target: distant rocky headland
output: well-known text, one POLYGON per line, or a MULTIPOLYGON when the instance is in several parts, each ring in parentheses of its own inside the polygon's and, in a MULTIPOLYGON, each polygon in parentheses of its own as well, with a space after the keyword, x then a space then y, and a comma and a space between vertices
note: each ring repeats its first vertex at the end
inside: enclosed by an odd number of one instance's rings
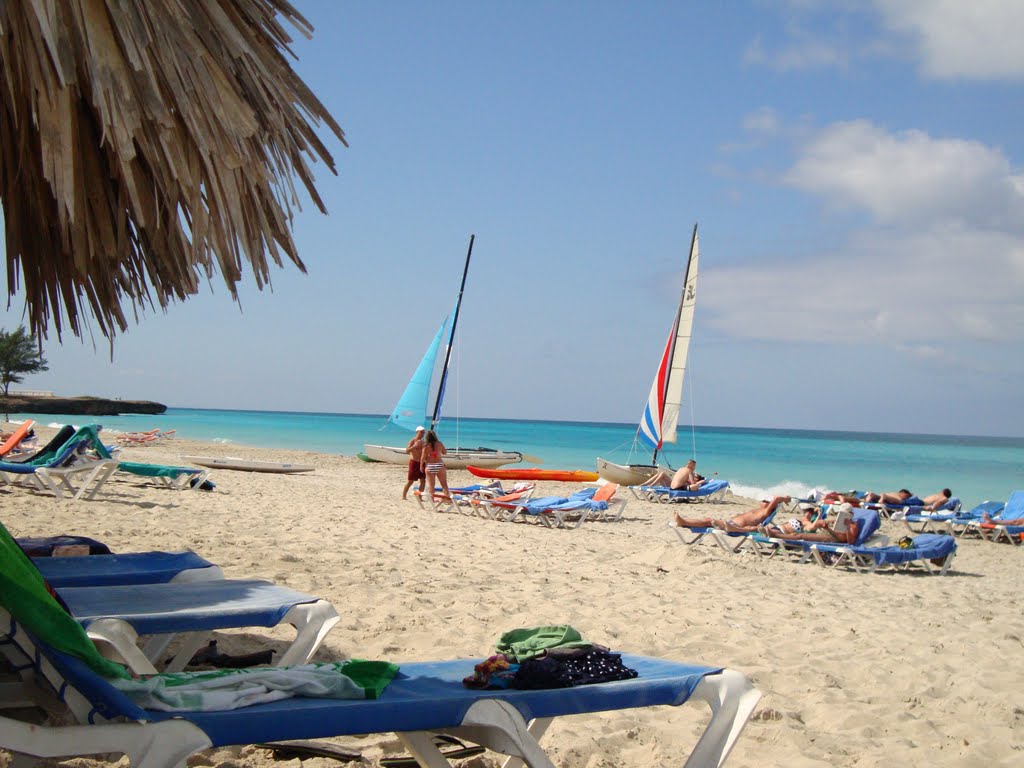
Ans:
POLYGON ((109 416, 124 414, 163 414, 168 406, 157 402, 138 400, 108 399, 88 396, 68 397, 49 395, 32 395, 12 393, 5 402, 5 409, 10 413, 34 413, 109 416))

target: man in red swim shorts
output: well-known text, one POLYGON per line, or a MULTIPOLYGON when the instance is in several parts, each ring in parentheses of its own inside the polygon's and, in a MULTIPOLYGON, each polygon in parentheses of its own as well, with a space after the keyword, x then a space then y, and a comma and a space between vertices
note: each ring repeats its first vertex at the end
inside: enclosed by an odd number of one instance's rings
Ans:
POLYGON ((407 481, 403 489, 402 498, 406 499, 409 490, 414 482, 419 481, 419 492, 423 494, 426 476, 421 467, 422 456, 425 446, 424 437, 426 429, 422 426, 418 426, 414 436, 408 443, 405 451, 410 457, 407 475, 407 481))

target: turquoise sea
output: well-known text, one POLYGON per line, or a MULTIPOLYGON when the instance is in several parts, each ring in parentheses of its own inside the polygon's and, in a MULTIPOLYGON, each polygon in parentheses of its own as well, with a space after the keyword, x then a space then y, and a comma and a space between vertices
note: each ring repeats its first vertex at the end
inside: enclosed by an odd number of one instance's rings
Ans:
MULTIPOLYGON (((894 490, 903 487, 923 496, 948 486, 969 507, 987 499, 1005 499, 1012 490, 1024 488, 1024 439, 1014 438, 707 427, 680 427, 679 442, 665 453, 671 465, 678 466, 694 455, 700 472, 729 480, 736 493, 758 499, 775 494, 803 495, 812 489, 894 490)), ((226 450, 231 443, 352 455, 362 450, 363 443, 402 444, 409 435, 391 427, 381 430, 387 417, 376 415, 170 408, 162 416, 132 415, 97 419, 109 433, 174 428, 180 437, 222 443, 226 450)), ((504 448, 544 459, 545 468, 594 470, 597 455, 625 463, 637 425, 608 423, 467 419, 443 421, 438 431, 448 446, 504 448)), ((31 415, 35 420, 52 425, 85 423, 81 416, 31 415)), ((26 419, 26 414, 11 414, 12 420, 26 419)))

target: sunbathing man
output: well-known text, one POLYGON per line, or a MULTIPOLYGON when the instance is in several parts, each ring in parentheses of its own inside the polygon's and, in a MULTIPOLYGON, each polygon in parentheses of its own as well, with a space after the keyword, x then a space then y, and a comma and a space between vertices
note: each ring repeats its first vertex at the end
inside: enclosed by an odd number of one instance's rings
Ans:
POLYGON ((696 473, 696 460, 690 459, 685 466, 676 471, 672 477, 665 471, 661 469, 641 484, 643 486, 667 486, 673 490, 683 490, 696 491, 708 481, 696 473))
POLYGON ((936 511, 942 507, 948 502, 952 495, 950 488, 946 488, 939 492, 926 497, 922 500, 924 503, 924 509, 930 511, 936 511))
POLYGON ((861 501, 867 503, 875 503, 887 505, 900 505, 913 495, 908 489, 901 489, 896 492, 885 492, 881 493, 867 492, 861 501))
POLYGON ((780 503, 786 503, 792 499, 788 496, 776 496, 770 501, 763 501, 759 507, 740 514, 728 520, 709 518, 681 518, 677 512, 675 516, 675 523, 676 527, 699 528, 715 527, 728 532, 752 532, 774 513, 780 503))
POLYGON ((835 491, 830 491, 817 500, 819 504, 849 503, 853 506, 859 506, 863 498, 852 492, 846 493, 835 491))

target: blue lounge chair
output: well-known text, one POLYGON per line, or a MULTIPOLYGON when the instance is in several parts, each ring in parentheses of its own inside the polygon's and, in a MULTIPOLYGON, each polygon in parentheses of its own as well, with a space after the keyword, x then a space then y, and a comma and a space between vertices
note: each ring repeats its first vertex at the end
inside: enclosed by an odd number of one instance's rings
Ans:
POLYGON ((695 491, 673 489, 667 486, 633 486, 629 487, 634 496, 650 501, 662 503, 673 503, 689 501, 713 501, 722 499, 729 488, 729 481, 715 478, 709 481, 695 491))
POLYGON ((156 672, 154 662, 161 657, 176 635, 188 633, 177 654, 166 667, 166 671, 182 670, 193 655, 206 641, 206 633, 220 629, 252 627, 273 627, 283 623, 291 624, 298 631, 295 640, 278 661, 279 665, 304 663, 313 655, 330 629, 340 620, 336 611, 327 601, 265 581, 220 579, 187 583, 165 583, 113 586, 60 588, 58 593, 72 615, 94 641, 106 643, 138 674, 156 672), (152 636, 141 650, 136 644, 139 636, 152 636))
POLYGON ((992 516, 999 514, 1005 508, 1005 502, 999 501, 984 501, 970 510, 962 510, 946 519, 941 518, 933 525, 942 530, 942 526, 950 533, 958 537, 973 534, 978 536, 978 530, 971 527, 972 523, 981 521, 986 513, 992 516))
POLYGON ((921 566, 926 572, 938 575, 946 575, 956 554, 957 544, 955 537, 947 534, 924 533, 915 536, 910 547, 890 546, 852 546, 813 544, 810 548, 815 561, 824 566, 845 565, 864 572, 870 572, 889 567, 899 570, 907 570, 913 566, 921 566))
MULTIPOLYGON (((701 542, 710 536, 712 541, 725 550, 731 553, 739 551, 751 534, 743 532, 728 532, 718 528, 705 526, 677 526, 674 518, 668 524, 682 543, 690 546, 701 542)), ((779 507, 764 519, 763 524, 767 525, 771 524, 779 510, 779 507)))
POLYGON ((223 579, 223 572, 219 567, 193 552, 156 552, 32 558, 32 562, 49 584, 56 588, 92 586, 118 586, 144 584, 179 583, 223 579))
POLYGON ((147 768, 175 768, 196 752, 215 747, 276 741, 394 732, 422 766, 448 765, 432 740, 431 733, 447 733, 462 737, 537 768, 553 765, 538 742, 553 720, 559 716, 704 701, 711 707, 712 717, 684 766, 722 766, 761 696, 740 672, 624 654, 621 661, 639 673, 635 679, 560 689, 530 690, 483 690, 466 688, 461 682, 477 663, 477 659, 406 664, 376 700, 294 698, 232 710, 209 712, 192 711, 169 713, 141 709, 81 660, 43 644, 0 607, 0 639, 22 673, 62 701, 78 725, 44 726, 0 716, 0 749, 36 758, 62 758, 110 753, 126 753, 132 765, 147 768))
POLYGON ((78 455, 89 447, 85 438, 76 438, 66 442, 46 464, 0 462, 0 483, 15 485, 28 481, 37 489, 53 494, 58 500, 64 498, 65 493, 74 500, 85 498, 91 500, 117 467, 117 461, 105 460, 81 462, 78 455))
POLYGON ((1013 491, 1003 508, 995 513, 989 513, 991 523, 986 523, 981 516, 974 520, 967 522, 965 526, 968 531, 977 533, 985 540, 996 542, 1004 539, 1013 544, 1020 544, 1024 526, 1016 525, 1008 525, 1002 521, 1024 519, 1024 491, 1013 491))
MULTIPOLYGON (((921 509, 907 508, 892 514, 891 519, 902 523, 911 534, 932 531, 951 530, 949 524, 953 521, 966 521, 972 519, 980 519, 983 511, 993 511, 992 502, 986 502, 968 511, 962 510, 962 505, 958 497, 951 497, 947 503, 938 509, 929 511, 921 509)), ((1004 504, 998 503, 996 508, 1001 509, 1004 504)))
POLYGON ((780 553, 801 562, 806 562, 814 556, 813 549, 817 545, 826 548, 836 547, 840 548, 861 547, 871 544, 883 545, 888 544, 888 537, 878 533, 880 526, 880 517, 877 510, 862 508, 853 508, 852 520, 857 526, 857 537, 852 545, 819 543, 819 542, 785 539, 755 534, 750 535, 749 540, 752 549, 759 555, 770 557, 780 553))
MULTIPOLYGON (((123 473, 146 478, 174 490, 187 490, 201 488, 208 480, 210 472, 208 469, 138 462, 117 461, 116 471, 123 473)), ((81 439, 86 441, 86 446, 102 460, 115 460, 112 452, 102 441, 98 433, 103 428, 95 423, 78 428, 71 440, 81 439)))
POLYGON ((421 508, 425 509, 429 506, 435 512, 460 512, 473 516, 490 516, 478 502, 485 501, 507 501, 530 498, 536 484, 530 483, 519 483, 507 490, 502 487, 499 480, 485 486, 478 484, 464 487, 449 487, 450 497, 445 497, 441 488, 437 485, 431 495, 414 491, 414 497, 421 508))
POLYGON ((945 503, 933 510, 928 510, 920 498, 911 496, 901 504, 897 505, 889 504, 868 504, 864 506, 877 510, 881 516, 896 520, 903 520, 909 516, 912 523, 921 523, 926 517, 936 514, 952 516, 960 510, 961 504, 960 499, 956 497, 950 497, 945 503))
POLYGON ((124 676, 124 670, 99 656, 85 633, 46 590, 41 576, 0 526, 0 648, 24 680, 36 682, 33 692, 48 684, 80 725, 48 727, 0 716, 0 750, 42 759, 123 752, 137 768, 175 768, 196 752, 216 746, 394 731, 422 765, 433 767, 446 764, 426 731, 454 732, 496 751, 520 758, 535 768, 552 765, 536 741, 557 716, 660 705, 679 705, 689 700, 706 700, 713 715, 686 765, 721 766, 761 696, 743 675, 734 671, 623 654, 622 662, 638 672, 638 678, 564 689, 530 690, 483 690, 464 687, 461 680, 473 670, 476 660, 408 664, 378 698, 371 700, 291 699, 225 711, 159 713, 137 707, 103 676, 124 676))
POLYGON ((599 488, 588 488, 578 491, 570 496, 551 496, 506 502, 481 500, 479 504, 491 518, 508 522, 522 521, 537 522, 551 528, 576 528, 588 519, 612 521, 620 519, 626 504, 625 500, 611 498, 619 486, 608 484, 599 488))

